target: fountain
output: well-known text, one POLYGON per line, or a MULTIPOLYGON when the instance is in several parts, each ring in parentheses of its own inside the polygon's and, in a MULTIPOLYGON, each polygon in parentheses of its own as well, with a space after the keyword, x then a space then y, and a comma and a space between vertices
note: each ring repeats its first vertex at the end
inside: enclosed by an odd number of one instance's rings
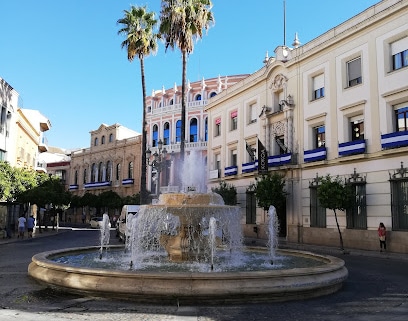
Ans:
MULTIPOLYGON (((275 209, 272 205, 269 211, 268 248, 243 248, 239 208, 235 206, 225 206, 220 195, 213 193, 204 193, 202 182, 195 183, 189 180, 184 187, 185 192, 162 194, 155 205, 142 205, 138 214, 128 218, 127 223, 130 237, 126 241, 124 252, 122 246, 108 246, 105 238, 101 236, 100 256, 90 260, 95 263, 83 265, 86 257, 94 257, 96 247, 69 249, 39 253, 33 257, 28 269, 29 275, 41 282, 73 292, 84 292, 94 295, 132 298, 141 301, 180 302, 184 303, 209 302, 227 302, 300 299, 328 294, 340 289, 348 274, 343 260, 330 256, 317 255, 309 252, 286 250, 278 250, 277 237, 278 225, 275 209), (309 266, 282 267, 281 263, 289 257, 294 260, 313 262, 309 266), (105 260, 115 261, 125 261, 121 266, 106 267, 105 260), (107 252, 102 259, 102 248, 107 252), (74 260, 80 261, 79 266, 74 260), (249 258, 243 259, 246 254, 249 258)), ((190 160, 192 165, 197 163, 197 155, 190 155, 190 160)))

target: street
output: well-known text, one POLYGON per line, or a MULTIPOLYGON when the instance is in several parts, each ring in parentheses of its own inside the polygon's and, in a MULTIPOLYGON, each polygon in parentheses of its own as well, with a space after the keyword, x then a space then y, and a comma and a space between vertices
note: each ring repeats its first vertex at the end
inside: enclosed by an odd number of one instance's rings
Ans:
MULTIPOLYGON (((349 277, 342 290, 334 294, 314 299, 284 302, 266 302, 254 304, 226 305, 207 306, 198 304, 194 306, 178 306, 176 301, 174 305, 140 304, 136 302, 63 293, 39 284, 27 275, 27 268, 33 255, 40 252, 63 248, 98 245, 100 234, 98 230, 82 229, 63 229, 46 236, 2 244, 0 242, 0 320, 28 320, 32 321, 57 320, 170 320, 190 321, 269 320, 325 320, 329 321, 352 320, 382 320, 404 321, 408 319, 408 259, 403 256, 397 257, 383 256, 379 253, 374 255, 361 255, 351 250, 349 255, 325 253, 325 249, 313 248, 313 251, 337 256, 345 260, 349 273, 349 277)), ((119 244, 112 229, 110 244, 119 244)))

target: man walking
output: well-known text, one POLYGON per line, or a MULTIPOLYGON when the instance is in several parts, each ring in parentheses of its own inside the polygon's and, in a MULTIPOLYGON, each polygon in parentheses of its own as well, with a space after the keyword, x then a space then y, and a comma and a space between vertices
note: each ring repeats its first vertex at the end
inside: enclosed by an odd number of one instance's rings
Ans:
POLYGON ((18 239, 21 235, 21 238, 24 238, 25 227, 26 221, 25 217, 23 215, 19 217, 18 222, 18 239))
POLYGON ((28 219, 27 222, 28 237, 31 238, 32 238, 35 224, 35 220, 32 214, 28 219))

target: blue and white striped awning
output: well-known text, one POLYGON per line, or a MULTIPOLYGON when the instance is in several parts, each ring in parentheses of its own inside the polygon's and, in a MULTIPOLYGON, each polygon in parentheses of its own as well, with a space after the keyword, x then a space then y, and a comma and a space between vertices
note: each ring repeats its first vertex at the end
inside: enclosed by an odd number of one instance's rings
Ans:
POLYGON ((364 139, 360 140, 358 140, 339 144, 339 154, 340 156, 344 156, 353 154, 357 154, 364 153, 366 149, 366 143, 364 139))
POLYGON ((238 167, 236 166, 228 166, 230 167, 226 167, 224 171, 225 176, 227 176, 236 175, 238 172, 238 167))
POLYGON ((408 131, 399 131, 401 132, 396 132, 388 134, 381 135, 381 145, 383 149, 400 147, 407 146, 408 146, 408 131))
POLYGON ((325 160, 327 155, 326 149, 325 147, 321 147, 316 149, 305 151, 304 152, 304 161, 307 162, 311 162, 316 161, 325 160))

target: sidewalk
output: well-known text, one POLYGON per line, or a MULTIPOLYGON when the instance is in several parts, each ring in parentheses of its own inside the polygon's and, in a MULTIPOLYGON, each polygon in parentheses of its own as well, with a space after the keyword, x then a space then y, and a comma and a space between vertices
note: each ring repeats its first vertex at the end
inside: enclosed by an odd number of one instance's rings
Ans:
MULTIPOLYGON (((65 227, 60 227, 57 231, 57 228, 52 229, 51 225, 46 231, 42 226, 41 233, 40 233, 38 227, 33 234, 33 239, 35 238, 51 236, 55 235, 62 232, 64 232, 68 229, 65 227)), ((18 237, 18 232, 16 231, 11 238, 0 238, 0 245, 5 244, 22 241, 27 240, 32 239, 28 237, 28 233, 27 230, 24 234, 24 238, 18 237)))

